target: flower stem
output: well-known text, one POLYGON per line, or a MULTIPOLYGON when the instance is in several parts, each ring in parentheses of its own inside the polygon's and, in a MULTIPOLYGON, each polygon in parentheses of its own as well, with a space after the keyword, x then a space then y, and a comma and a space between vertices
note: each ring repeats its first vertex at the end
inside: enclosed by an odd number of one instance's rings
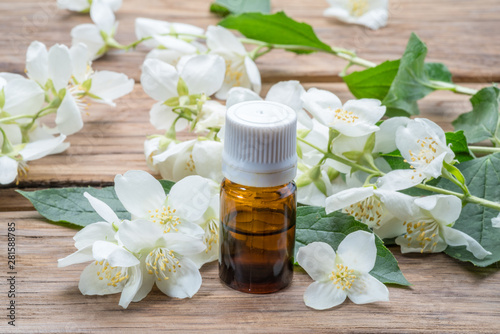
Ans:
POLYGON ((468 146, 470 150, 474 153, 485 153, 487 154, 500 152, 500 147, 496 147, 480 146, 468 146))

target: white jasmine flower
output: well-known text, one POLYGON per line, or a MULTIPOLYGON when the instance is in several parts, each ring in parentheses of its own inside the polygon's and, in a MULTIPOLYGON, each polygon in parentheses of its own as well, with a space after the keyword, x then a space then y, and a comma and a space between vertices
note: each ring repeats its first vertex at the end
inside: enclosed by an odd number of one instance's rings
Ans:
POLYGON ((75 246, 77 251, 58 261, 58 267, 63 267, 74 264, 91 261, 93 258, 92 247, 96 241, 106 241, 118 244, 118 241, 115 237, 117 231, 122 222, 108 205, 102 201, 85 192, 84 195, 87 199, 92 207, 96 212, 104 221, 90 224, 86 226, 81 230, 77 232, 73 238, 75 242, 75 246))
POLYGON ((315 282, 308 287, 304 295, 304 301, 306 305, 312 308, 321 310, 330 308, 342 304, 347 297, 356 304, 362 304, 389 300, 389 292, 385 285, 369 274, 375 263, 377 253, 374 234, 363 231, 356 231, 346 236, 340 244, 336 253, 329 244, 321 242, 314 242, 299 249, 297 256, 297 262, 311 277, 315 282))
POLYGON ((94 261, 85 268, 80 276, 79 289, 83 295, 100 295, 113 294, 121 292, 121 297, 119 303, 123 308, 127 308, 138 292, 141 287, 143 279, 139 260, 131 253, 116 243, 98 240, 93 243, 91 247, 91 255, 87 255, 73 258, 71 263, 67 262, 59 265, 60 267, 66 265, 94 261))
MULTIPOLYGON (((196 26, 182 23, 174 23, 146 18, 136 18, 135 25, 135 33, 138 40, 153 36, 153 39, 146 40, 142 43, 149 47, 155 48, 161 45, 167 48, 171 48, 175 50, 179 50, 178 45, 182 45, 188 48, 199 45, 193 43, 196 39, 196 35, 204 35, 204 30, 196 26), (180 42, 187 42, 192 44, 189 46, 180 42), (162 37, 170 36, 172 38, 163 39, 162 37), (178 34, 177 38, 169 35, 178 34), (175 38, 178 41, 174 41, 175 38)), ((187 49, 182 49, 179 51, 187 51, 187 49)))
POLYGON ((152 163, 159 171, 163 178, 175 181, 177 181, 189 175, 199 175, 213 180, 216 182, 221 182, 223 178, 222 173, 222 159, 223 143, 211 140, 203 140, 195 139, 178 143, 171 142, 164 151, 158 150, 156 154, 152 156, 152 163))
POLYGON ((388 0, 327 0, 331 7, 324 11, 324 16, 333 17, 341 21, 346 23, 363 25, 371 29, 376 30, 386 25, 388 17, 388 0))
POLYGON ((220 129, 225 123, 226 110, 226 106, 223 105, 216 101, 206 101, 203 105, 200 113, 198 116, 198 120, 195 127, 195 132, 200 133, 212 129, 220 129))
MULTIPOLYGON (((308 128, 312 127, 311 119, 303 109, 303 104, 301 98, 301 96, 305 91, 299 81, 293 80, 288 81, 284 81, 276 83, 271 87, 266 96, 265 101, 270 101, 284 104, 296 111, 297 115, 298 124, 308 128)), ((246 101, 263 100, 258 94, 248 88, 240 87, 234 87, 229 90, 227 97, 226 106, 228 108, 234 104, 246 101)))
POLYGON ((492 226, 498 228, 500 228, 500 213, 499 215, 492 219, 492 226))
POLYGON ((358 187, 350 188, 334 194, 326 199, 325 210, 327 214, 336 211, 340 209, 354 218, 372 228, 377 235, 382 238, 390 238, 399 236, 404 233, 405 229, 402 223, 403 219, 399 218, 398 213, 403 207, 406 212, 416 213, 413 204, 413 198, 409 196, 396 192, 380 190, 370 186, 366 187, 358 187))
POLYGON ((57 110, 55 122, 59 131, 67 136, 80 130, 83 126, 83 122, 80 109, 87 108, 82 99, 86 96, 97 102, 109 104, 114 106, 113 100, 127 94, 133 89, 134 83, 133 79, 128 79, 126 75, 119 73, 108 71, 93 72, 86 54, 86 46, 82 44, 74 45, 69 50, 66 46, 57 44, 51 47, 48 53, 45 44, 35 41, 28 48, 26 59, 27 75, 48 90, 52 87, 56 90, 57 96, 60 100, 59 104, 54 106, 57 110))
MULTIPOLYGON (((44 91, 33 81, 16 74, 6 73, 0 73, 0 92, 3 91, 3 102, 0 102, 0 111, 5 117, 21 115, 34 115, 41 109, 44 101, 44 91)), ((18 122, 22 123, 30 120, 19 119, 18 122)), ((0 124, 2 126, 6 126, 9 124, 0 124)))
POLYGON ((117 196, 127 211, 131 213, 133 218, 138 218, 150 220, 160 226, 164 233, 172 233, 176 232, 198 236, 200 236, 205 232, 195 223, 202 217, 209 207, 211 196, 210 189, 211 181, 199 176, 193 176, 187 177, 176 183, 172 188, 167 196, 160 182, 148 173, 143 171, 129 171, 123 175, 117 175, 115 178, 115 189, 117 196))
POLYGON ((206 249, 200 253, 192 255, 190 258, 199 268, 204 264, 217 260, 219 257, 219 234, 220 220, 219 216, 220 206, 220 187, 218 183, 212 181, 208 184, 210 191, 210 203, 208 208, 205 212, 201 219, 196 222, 204 231, 204 235, 201 237, 206 249))
POLYGON ((444 132, 436 123, 424 118, 418 118, 409 121, 405 127, 401 126, 397 129, 395 138, 397 147, 406 161, 411 165, 411 169, 391 171, 383 177, 379 179, 378 183, 379 187, 390 190, 398 190, 410 188, 424 181, 439 177, 442 173, 443 163, 451 163, 454 157, 454 153, 446 144, 446 140, 444 132))
POLYGON ((310 175, 313 168, 314 167, 299 163, 295 180, 297 187, 297 202, 305 205, 324 206, 326 198, 334 193, 334 188, 325 169, 320 167, 316 167, 315 173, 319 174, 313 180, 310 175))
POLYGON ((77 45, 80 43, 86 44, 87 49, 88 58, 93 60, 99 58, 107 52, 109 43, 114 43, 114 36, 118 26, 118 22, 115 22, 115 16, 111 7, 101 1, 94 1, 90 9, 90 14, 93 24, 81 24, 74 27, 71 31, 72 45, 77 45))
POLYGON ((442 252, 448 246, 465 246, 477 259, 482 259, 492 254, 486 250, 472 237, 458 230, 451 228, 460 215, 462 207, 462 203, 458 197, 447 195, 433 195, 414 199, 414 203, 417 213, 414 208, 409 211, 402 206, 399 212, 400 217, 406 220, 403 224, 406 229, 406 233, 402 236, 396 237, 396 243, 401 246, 401 253, 416 252, 432 252, 430 253, 442 252))
POLYGON ((122 0, 57 0, 57 4, 60 9, 65 9, 69 10, 83 13, 87 13, 90 9, 92 4, 99 2, 101 2, 106 5, 109 6, 112 11, 116 12, 120 8, 122 4, 122 0))
POLYGON ((118 232, 118 237, 123 243, 124 247, 139 256, 141 262, 140 267, 142 274, 142 285, 132 301, 138 301, 144 298, 151 290, 154 284, 165 294, 171 297, 180 298, 192 297, 200 288, 202 279, 197 266, 189 257, 204 250, 205 246, 199 238, 184 234, 162 233, 163 229, 159 225, 149 221, 129 221, 122 224, 118 232))
POLYGON ((255 63, 248 55, 242 43, 228 30, 220 26, 209 26, 206 34, 207 38, 206 42, 211 54, 221 55, 225 60, 226 67, 224 83, 215 96, 219 99, 226 99, 229 91, 232 87, 241 87, 248 88, 259 94, 261 89, 261 80, 260 73, 255 63))
POLYGON ((302 100, 304 104, 304 108, 312 114, 318 121, 326 126, 336 130, 342 134, 351 137, 358 137, 370 134, 380 129, 375 125, 382 117, 385 113, 386 107, 382 106, 380 101, 375 99, 371 99, 349 100, 343 105, 336 95, 328 91, 312 88, 302 95, 302 100))
MULTIPOLYGON (((28 170, 26 162, 42 158, 47 155, 55 153, 55 151, 60 152, 60 147, 67 136, 61 135, 58 137, 49 139, 41 140, 25 144, 20 144, 10 147, 10 141, 8 144, 6 134, 2 131, 0 131, 3 135, 2 150, 0 153, 0 184, 9 184, 15 181, 18 176, 18 173, 26 175, 28 170)), ((68 146, 64 146, 65 149, 68 146)))

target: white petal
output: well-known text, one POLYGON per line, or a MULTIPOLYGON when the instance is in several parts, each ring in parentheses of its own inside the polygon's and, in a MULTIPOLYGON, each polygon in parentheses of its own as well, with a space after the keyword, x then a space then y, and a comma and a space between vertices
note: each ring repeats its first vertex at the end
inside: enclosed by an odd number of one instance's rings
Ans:
POLYGON ((315 282, 310 285, 306 290, 304 294, 304 301, 307 306, 319 310, 323 310, 331 308, 337 306, 341 304, 345 301, 347 294, 341 289, 337 289, 335 285, 330 281, 325 282, 315 282))
POLYGON ((272 101, 281 103, 287 105, 297 112, 301 110, 303 104, 301 98, 302 94, 305 94, 305 90, 302 86, 299 81, 293 80, 285 81, 279 82, 271 87, 266 96, 266 101, 272 101))
POLYGON ((358 230, 347 235, 339 245, 337 252, 337 256, 342 260, 343 264, 347 265, 349 269, 353 269, 358 272, 367 273, 373 269, 375 263, 377 252, 375 244, 375 238, 374 234, 369 232, 358 230))
POLYGON ((45 85, 49 75, 48 72, 48 55, 46 47, 43 43, 37 41, 33 41, 28 48, 26 56, 26 63, 27 75, 32 79, 36 81, 41 85, 45 85))
POLYGON ((197 254, 202 251, 203 251, 207 248, 199 236, 186 235, 181 233, 167 233, 162 235, 162 239, 158 244, 173 251, 184 256, 188 256, 197 254))
MULTIPOLYGON (((134 86, 134 80, 128 78, 125 74, 109 71, 99 71, 92 75, 92 79, 91 86, 89 92, 101 98, 102 102, 109 104, 114 106, 113 100, 117 99, 123 96, 129 94, 133 90, 134 86)), ((100 102, 101 100, 95 100, 100 102)))
POLYGON ((52 154, 53 150, 57 148, 66 138, 65 134, 54 138, 41 140, 34 142, 29 143, 19 152, 25 161, 30 161, 34 160, 39 159, 47 155, 52 154))
POLYGON ((158 169, 154 164, 153 166, 152 156, 158 152, 160 144, 161 138, 159 137, 153 137, 155 138, 145 140, 144 145, 144 152, 146 160, 146 162, 148 166, 154 173, 158 173, 158 169))
POLYGON ((152 289, 154 285, 155 281, 155 275, 151 274, 148 273, 144 259, 143 259, 140 264, 140 268, 142 275, 142 282, 132 301, 136 302, 140 301, 146 297, 152 289))
POLYGON ((333 195, 327 198, 325 204, 325 209, 327 214, 349 206, 353 204, 363 200, 373 195, 374 187, 364 187, 360 188, 353 188, 345 190, 339 193, 333 195))
POLYGON ((228 30, 220 26, 209 26, 206 33, 207 39, 207 45, 209 49, 213 52, 221 51, 228 52, 233 52, 241 55, 247 53, 243 45, 235 35, 234 35, 228 30))
POLYGON ((9 157, 5 156, 0 156, 0 184, 9 184, 15 181, 16 178, 18 173, 18 162, 15 160, 9 157))
POLYGON ((421 215, 419 207, 415 203, 415 198, 411 196, 394 191, 388 191, 384 189, 377 189, 374 193, 381 201, 385 206, 393 215, 402 219, 403 220, 409 220, 416 217, 421 215))
POLYGON ((179 76, 176 69, 171 65, 165 63, 157 59, 146 59, 143 65, 141 79, 141 83, 145 92, 150 96, 158 101, 164 101, 172 97, 177 96, 177 85, 179 76))
MULTIPOLYGON (((6 135, 8 139, 11 143, 13 145, 17 145, 22 143, 22 135, 21 130, 18 124, 0 124, 0 127, 6 135)), ((3 136, 0 132, 0 148, 3 144, 3 136)), ((30 140, 32 140, 31 136, 30 135, 30 140)))
MULTIPOLYGON (((140 39, 158 34, 166 34, 171 32, 171 24, 165 21, 156 20, 147 18, 136 18, 135 23, 135 31, 137 39, 140 39)), ((150 39, 143 42, 144 45, 151 48, 159 46, 158 44, 154 39, 150 39)))
POLYGON ((137 294, 143 283, 142 274, 141 270, 139 269, 139 265, 129 268, 129 278, 127 282, 122 291, 119 303, 123 308, 127 308, 130 303, 134 298, 137 294))
POLYGON ((198 141, 193 147, 192 154, 193 162, 194 162, 197 174, 203 177, 209 178, 213 180, 218 183, 222 182, 223 177, 222 172, 222 159, 223 143, 210 140, 206 140, 204 141, 198 141))
POLYGON ((49 76, 52 80, 56 91, 58 91, 63 88, 67 86, 72 73, 72 65, 70 53, 68 48, 64 45, 56 44, 49 49, 48 56, 48 70, 49 76))
POLYGON ((18 115, 29 114, 33 115, 41 110, 45 96, 44 92, 36 82, 23 78, 9 80, 4 88, 5 100, 3 110, 7 112, 13 116, 18 115))
MULTIPOLYGON (((202 35, 204 34, 204 29, 200 28, 200 27, 188 24, 183 23, 173 22, 170 28, 175 32, 181 34, 202 35)), ((186 39, 189 36, 185 36, 186 39)))
POLYGON ((382 301, 389 301, 389 292, 386 286, 368 273, 357 276, 352 286, 348 291, 347 294, 349 298, 353 303, 358 304, 363 304, 382 301))
POLYGON ((176 214, 188 221, 195 221, 202 217, 202 216, 209 206, 211 200, 213 181, 207 179, 197 175, 193 175, 185 178, 176 183, 172 188, 168 196, 168 204, 177 210, 176 214))
POLYGON ((376 132, 376 137, 375 146, 373 152, 380 153, 388 153, 392 152, 397 149, 395 139, 395 135, 398 128, 402 126, 406 126, 410 120, 409 118, 405 117, 394 117, 385 121, 379 126, 380 130, 376 132))
POLYGON ((493 254, 486 250, 473 238, 465 233, 447 226, 441 228, 442 235, 446 243, 451 246, 466 246, 466 249, 473 254, 476 258, 481 259, 485 258, 487 256, 493 254))
POLYGON ((165 151, 160 154, 153 156, 153 161, 155 164, 160 163, 165 161, 169 158, 186 151, 193 147, 194 143, 195 145, 196 140, 189 140, 179 143, 171 143, 165 151))
POLYGON ((388 13, 387 9, 376 9, 378 10, 373 10, 369 12, 362 16, 355 22, 354 23, 363 25, 373 30, 376 30, 387 25, 388 13))
POLYGON ((185 53, 175 50, 153 49, 146 55, 146 59, 157 59, 174 66, 178 63, 181 58, 182 57, 186 55, 185 53))
POLYGON ((175 37, 171 36, 153 35, 153 39, 160 45, 167 49, 174 50, 181 52, 185 54, 191 54, 197 52, 197 48, 191 44, 185 41, 175 37))
POLYGON ((209 100, 204 103, 200 114, 199 119, 195 127, 195 132, 200 132, 209 130, 209 128, 221 128, 225 123, 226 110, 226 106, 223 105, 216 101, 209 100))
POLYGON ((94 197, 87 192, 85 192, 84 195, 86 197, 90 204, 97 213, 106 221, 111 224, 116 223, 120 221, 115 212, 104 202, 94 197))
POLYGON ((447 225, 453 223, 457 220, 460 215, 462 207, 462 202, 458 197, 449 195, 435 195, 431 196, 428 196, 415 199, 414 203, 421 208, 430 212, 431 215, 437 220, 447 225))
POLYGON ((244 60, 245 70, 247 77, 248 75, 248 79, 250 82, 250 86, 252 90, 258 94, 260 94, 261 88, 262 88, 260 72, 259 72, 258 68, 253 60, 248 56, 246 56, 244 60))
POLYGON ((96 241, 93 245, 92 249, 94 258, 98 261, 107 260, 111 266, 124 267, 130 267, 134 266, 139 265, 139 261, 133 254, 122 247, 110 242, 104 241, 96 241))
POLYGON ((59 8, 63 9, 67 9, 73 11, 82 12, 89 9, 90 5, 88 0, 57 0, 57 4, 59 8))
POLYGON ((88 50, 87 46, 83 43, 79 43, 72 46, 69 50, 72 62, 72 73, 76 80, 81 83, 85 80, 89 64, 89 60, 88 50))
POLYGON ((500 213, 497 217, 493 218, 492 217, 491 223, 492 221, 492 227, 499 228, 500 228, 500 213))
POLYGON ((90 15, 92 20, 97 26, 100 30, 105 32, 110 35, 113 30, 115 23, 115 17, 113 12, 111 8, 107 5, 100 1, 93 1, 90 10, 90 15))
POLYGON ((103 39, 97 26, 93 24, 81 24, 74 27, 71 31, 72 45, 77 45, 81 42, 87 46, 88 54, 88 58, 92 60, 97 58, 102 55, 106 44, 103 39))
POLYGON ((57 110, 55 122, 59 131, 63 134, 68 135, 74 134, 83 128, 83 122, 80 110, 74 98, 69 91, 67 91, 58 109, 57 110))
POLYGON ((380 120, 384 115, 387 107, 381 105, 381 101, 374 99, 363 98, 358 100, 349 100, 344 104, 343 109, 347 111, 351 111, 370 124, 374 124, 380 120))
POLYGON ((163 229, 157 224, 147 220, 136 220, 132 221, 125 221, 121 224, 117 234, 119 239, 128 250, 135 253, 139 253, 145 250, 149 250, 155 247, 157 241, 164 236, 163 229))
POLYGON ((384 190, 390 190, 394 191, 406 189, 410 188, 422 182, 425 176, 420 176, 413 170, 394 170, 388 173, 382 177, 378 179, 377 183, 377 187, 384 190))
POLYGON ((229 90, 227 97, 226 103, 226 107, 228 108, 235 104, 242 102, 249 101, 255 101, 262 100, 262 99, 258 94, 251 90, 247 88, 239 87, 234 87, 229 90))
POLYGON ((183 258, 181 261, 181 268, 177 269, 175 273, 171 276, 169 280, 156 281, 156 284, 161 291, 168 296, 176 298, 190 298, 196 294, 201 286, 202 280, 201 275, 196 265, 192 261, 187 258, 183 258))
POLYGON ((181 71, 180 75, 186 83, 189 90, 189 94, 199 94, 204 93, 209 97, 219 90, 224 80, 225 68, 225 62, 222 57, 215 55, 200 55, 190 58, 181 71))
POLYGON ((94 260, 93 256, 92 255, 92 245, 87 245, 89 246, 84 247, 69 255, 64 258, 60 259, 58 259, 58 267, 65 267, 70 265, 82 263, 87 262, 94 260))
MULTIPOLYGON (((158 103, 154 104, 150 111, 150 123, 158 129, 163 130, 168 130, 179 115, 173 112, 171 107, 166 105, 161 102, 156 102, 158 103)), ((176 122, 175 129, 176 131, 180 131, 187 127, 187 119, 181 118, 176 122)))
POLYGON ((102 241, 106 241, 115 242, 115 235, 116 231, 114 230, 112 225, 106 222, 97 222, 86 226, 81 230, 77 232, 73 238, 75 241, 75 247, 78 249, 82 249, 93 245, 95 241, 101 240, 102 241))
POLYGON ((136 171, 132 170, 125 173, 123 176, 119 174, 115 176, 115 189, 117 196, 127 210, 134 215, 138 217, 144 217, 148 216, 148 210, 161 209, 165 202, 166 197, 165 192, 159 181, 148 173, 143 171, 136 171))
POLYGON ((342 104, 339 98, 334 94, 330 92, 325 90, 321 90, 314 88, 310 88, 307 92, 302 95, 302 99, 303 103, 305 109, 311 113, 319 122, 327 126, 333 122, 334 116, 334 111, 337 109, 342 108, 342 104))
POLYGON ((118 293, 123 289, 121 285, 114 286, 112 285, 108 285, 109 281, 107 280, 99 280, 97 273, 102 267, 102 266, 91 263, 85 268, 81 274, 80 278, 79 285, 80 292, 84 295, 102 295, 118 293))
POLYGON ((299 264, 309 275, 314 281, 323 281, 327 280, 332 271, 335 266, 336 253, 331 246, 323 242, 313 242, 299 249, 297 253, 296 259, 299 264))

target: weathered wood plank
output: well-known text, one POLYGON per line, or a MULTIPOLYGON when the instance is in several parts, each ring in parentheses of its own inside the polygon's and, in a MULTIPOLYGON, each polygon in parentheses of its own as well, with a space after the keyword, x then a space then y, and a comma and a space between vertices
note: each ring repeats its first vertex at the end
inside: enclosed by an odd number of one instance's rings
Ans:
MULTIPOLYGON (((67 151, 61 154, 49 156, 29 163, 30 170, 27 178, 20 178, 19 187, 39 187, 58 186, 72 184, 78 185, 93 184, 110 184, 113 180, 115 175, 133 169, 140 169, 147 170, 143 152, 143 144, 147 135, 162 133, 150 124, 148 111, 155 102, 142 91, 138 83, 133 92, 128 96, 118 100, 116 108, 98 104, 92 105, 89 114, 83 116, 85 124, 83 130, 67 138, 72 145, 67 151)), ((434 120, 447 131, 452 131, 451 120, 455 119, 457 115, 471 109, 467 96, 454 94, 449 92, 435 92, 421 101, 420 105, 423 116, 434 120)), ((341 83, 307 83, 305 87, 316 87, 330 90, 338 95, 343 102, 352 97, 345 84, 341 83)), ((15 202, 0 201, 0 211, 18 210, 10 205, 15 202)), ((187 139, 191 135, 185 132, 179 134, 179 139, 187 139)), ((467 84, 473 88, 480 88, 479 84, 467 84)), ((264 93, 269 89, 270 85, 266 84, 264 88, 264 93)))
MULTIPOLYGON (((304 332, 309 329, 319 332, 374 332, 393 333, 450 332, 459 333, 482 332, 497 332, 500 313, 500 295, 494 292, 500 289, 500 272, 493 268, 474 268, 470 265, 460 264, 443 254, 402 256, 396 248, 392 249, 396 256, 404 273, 413 286, 409 288, 389 287, 391 302, 362 305, 355 305, 348 301, 338 308, 322 312, 310 310, 303 304, 302 295, 312 279, 297 269, 292 285, 282 292, 269 295, 248 295, 230 290, 220 283, 215 262, 202 268, 203 284, 199 292, 192 299, 180 300, 168 298, 156 289, 141 303, 132 303, 126 311, 117 305, 119 296, 82 296, 78 289, 79 274, 85 265, 57 268, 57 260, 74 251, 72 237, 76 230, 47 223, 36 212, 14 213, 0 213, 2 228, 0 261, 6 264, 6 222, 14 221, 16 225, 16 298, 17 310, 16 329, 7 327, 5 318, 0 325, 0 332, 7 333, 48 332, 69 332, 76 333, 116 331, 125 332, 147 331, 152 332, 196 332, 202 330, 206 333, 239 333, 254 332, 279 333, 304 332)), ((2 273, 2 292, 6 289, 5 269, 2 273)), ((0 304, 7 305, 6 293, 2 293, 0 304)))
MULTIPOLYGON (((401 56, 411 32, 416 32, 429 46, 429 61, 444 62, 451 70, 457 82, 491 82, 500 80, 500 44, 491 41, 491 32, 500 30, 500 3, 495 0, 467 1, 445 0, 425 0, 421 1, 401 0, 390 2, 390 13, 389 26, 375 32, 360 26, 346 25, 322 16, 322 11, 328 7, 325 0, 308 1, 306 6, 302 0, 272 0, 273 11, 284 10, 293 18, 313 25, 321 39, 330 44, 354 50, 362 57, 377 63, 390 59, 395 59, 401 56)), ((72 27, 78 24, 91 22, 88 15, 81 15, 57 9, 54 1, 21 0, 0 2, 1 21, 0 34, 5 37, 0 40, 0 70, 21 73, 24 69, 25 50, 31 41, 39 40, 49 45, 56 43, 70 43, 70 32, 72 27)), ((136 17, 147 17, 193 24, 204 27, 218 23, 218 17, 208 12, 209 1, 200 0, 182 1, 169 1, 151 0, 146 5, 140 1, 126 1, 116 16, 120 23, 117 40, 126 45, 134 40, 134 21, 136 17)), ((278 51, 274 51, 257 61, 264 80, 268 82, 292 78, 313 82, 324 81, 340 81, 338 74, 345 65, 344 61, 324 54, 301 56, 278 51)), ((124 72, 137 80, 140 76, 139 68, 146 53, 146 48, 141 47, 136 51, 125 54, 108 55, 95 63, 95 68, 124 72)))

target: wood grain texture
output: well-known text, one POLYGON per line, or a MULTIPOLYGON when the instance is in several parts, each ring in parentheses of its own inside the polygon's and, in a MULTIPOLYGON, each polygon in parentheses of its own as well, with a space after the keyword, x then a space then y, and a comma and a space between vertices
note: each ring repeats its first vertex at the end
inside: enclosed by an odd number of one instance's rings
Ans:
MULTIPOLYGON (((491 32, 500 30, 500 3, 495 0, 467 1, 463 0, 398 0, 390 1, 390 19, 386 28, 375 31, 359 26, 344 24, 333 19, 323 17, 322 13, 328 6, 325 0, 306 1, 300 0, 272 0, 272 12, 283 10, 294 19, 312 24, 319 37, 329 44, 354 50, 362 57, 377 63, 390 59, 397 59, 402 55, 411 32, 417 33, 429 46, 428 61, 444 62, 451 70, 457 82, 487 82, 500 81, 500 43, 495 43, 491 32)), ((1 21, 0 35, 4 36, 0 41, 0 69, 23 73, 26 47, 34 40, 39 40, 49 45, 56 43, 71 43, 70 31, 75 25, 90 22, 89 16, 72 13, 56 8, 55 0, 13 0, 0 2, 1 21)), ((116 40, 125 45, 135 40, 134 21, 137 16, 193 24, 205 28, 218 22, 218 18, 207 11, 211 0, 148 0, 147 3, 129 0, 124 2, 122 9, 116 14, 120 24, 116 40)), ((279 51, 274 51, 258 60, 264 81, 277 81, 292 77, 304 81, 341 81, 338 74, 346 64, 343 60, 324 54, 309 56, 300 56, 279 51)), ((116 50, 96 63, 94 68, 121 71, 137 80, 140 76, 140 68, 147 50, 144 46, 135 51, 124 55, 116 50)))
MULTIPOLYGON (((402 256, 396 248, 392 249, 409 281, 413 283, 412 288, 401 288, 389 287, 391 302, 362 305, 356 305, 348 301, 339 307, 326 311, 312 311, 305 306, 302 299, 305 289, 312 281, 308 275, 297 269, 291 286, 282 292, 269 295, 252 295, 236 292, 222 285, 218 278, 216 262, 202 268, 203 283, 201 289, 192 299, 178 300, 167 297, 155 288, 143 301, 131 304, 126 311, 118 305, 119 295, 97 296, 82 296, 78 289, 79 276, 85 265, 57 268, 57 259, 65 256, 74 251, 72 237, 75 231, 66 227, 53 225, 46 222, 35 212, 19 213, 0 213, 2 225, 0 250, 6 248, 6 221, 16 222, 17 258, 17 325, 14 331, 5 327, 5 320, 0 325, 0 331, 5 333, 50 332, 86 333, 91 332, 153 332, 256 333, 327 332, 371 332, 398 333, 445 332, 462 333, 498 331, 499 304, 500 274, 495 268, 473 269, 471 265, 459 263, 443 254, 402 256)), ((1 281, 6 281, 4 276, 6 260, 5 252, 0 252, 0 260, 3 268, 1 281)), ((0 305, 6 305, 6 295, 2 291, 0 305)))

